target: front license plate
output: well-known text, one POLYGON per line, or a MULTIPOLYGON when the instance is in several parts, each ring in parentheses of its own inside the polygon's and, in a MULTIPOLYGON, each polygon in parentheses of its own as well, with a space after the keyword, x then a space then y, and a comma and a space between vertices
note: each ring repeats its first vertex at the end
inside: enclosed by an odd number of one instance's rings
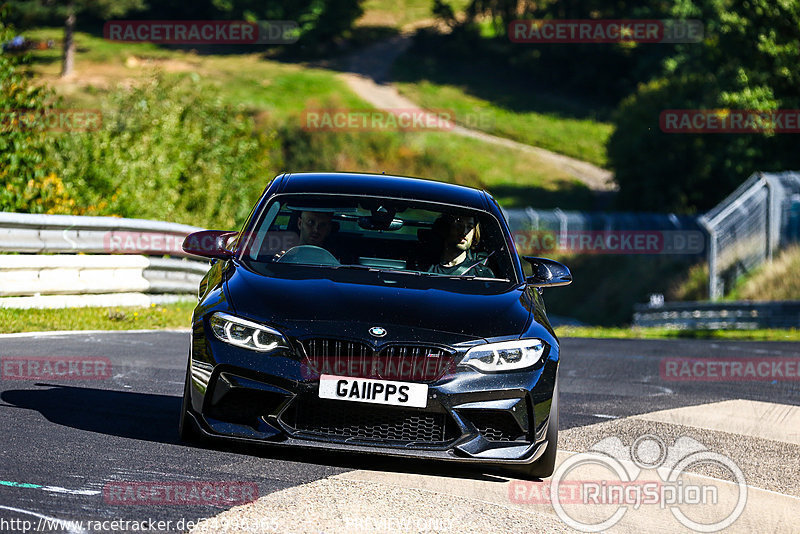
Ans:
POLYGON ((369 403, 423 408, 427 407, 428 385, 422 384, 327 375, 320 375, 319 397, 323 399, 329 399, 369 403))

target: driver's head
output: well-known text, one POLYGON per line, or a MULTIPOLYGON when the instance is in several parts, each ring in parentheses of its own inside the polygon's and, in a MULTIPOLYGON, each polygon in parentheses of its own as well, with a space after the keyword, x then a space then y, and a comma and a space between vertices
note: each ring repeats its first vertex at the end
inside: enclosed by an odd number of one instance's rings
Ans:
POLYGON ((480 237, 478 225, 475 217, 466 215, 448 215, 444 217, 444 242, 447 247, 454 248, 464 251, 468 250, 478 244, 480 237))
POLYGON ((325 240, 331 233, 333 221, 331 213, 322 212, 302 211, 298 221, 298 228, 300 232, 300 236, 299 245, 310 245, 321 246, 325 240))

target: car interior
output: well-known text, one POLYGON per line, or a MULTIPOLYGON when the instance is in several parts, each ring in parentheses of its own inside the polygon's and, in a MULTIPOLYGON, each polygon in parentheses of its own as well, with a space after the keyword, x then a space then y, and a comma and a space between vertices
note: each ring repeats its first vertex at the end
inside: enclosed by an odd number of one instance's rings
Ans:
MULTIPOLYGON (((439 260, 446 230, 445 212, 405 205, 391 205, 372 199, 357 205, 335 204, 321 205, 303 200, 303 205, 291 202, 282 203, 276 211, 274 204, 267 212, 273 217, 264 217, 253 244, 257 254, 251 253, 251 258, 257 261, 333 266, 340 265, 358 265, 381 269, 418 271, 425 272, 439 260), (299 245, 298 221, 303 211, 331 212, 333 218, 331 231, 322 246, 299 245)), ((461 210, 472 216, 477 216, 481 229, 481 240, 471 251, 481 257, 488 256, 486 265, 500 278, 507 278, 508 261, 503 261, 506 244, 499 227, 489 216, 461 210)))

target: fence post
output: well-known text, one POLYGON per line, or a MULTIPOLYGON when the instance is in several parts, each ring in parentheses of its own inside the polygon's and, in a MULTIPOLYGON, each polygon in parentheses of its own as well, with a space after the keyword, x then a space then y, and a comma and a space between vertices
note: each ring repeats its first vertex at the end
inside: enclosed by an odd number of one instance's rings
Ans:
MULTIPOLYGON (((767 210, 765 223, 766 243, 766 255, 767 261, 772 261, 774 248, 773 243, 773 229, 775 226, 776 221, 774 220, 775 212, 773 208, 773 204, 775 201, 775 193, 769 179, 763 173, 759 173, 759 177, 763 181, 767 194, 767 210)), ((778 228, 780 223, 778 221, 778 228)))
POLYGON ((721 296, 719 289, 719 279, 717 271, 717 237, 716 228, 712 227, 709 221, 704 215, 698 218, 699 224, 703 226, 707 232, 709 237, 709 243, 707 249, 707 258, 709 275, 708 288, 709 299, 713 301, 719 300, 721 296))
POLYGON ((559 208, 554 208, 553 213, 558 217, 560 229, 559 234, 559 239, 560 243, 566 243, 567 241, 568 219, 565 213, 559 208))

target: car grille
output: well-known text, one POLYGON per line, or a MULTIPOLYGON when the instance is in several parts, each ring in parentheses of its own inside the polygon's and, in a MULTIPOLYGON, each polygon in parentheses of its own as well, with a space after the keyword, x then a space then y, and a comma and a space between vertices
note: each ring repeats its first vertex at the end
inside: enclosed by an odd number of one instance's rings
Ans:
POLYGON ((457 426, 447 414, 425 412, 379 406, 363 405, 313 399, 315 400, 296 401, 281 417, 282 421, 296 431, 341 439, 364 441, 385 444, 389 442, 411 444, 443 444, 453 440, 458 436, 457 426))
POLYGON ((454 365, 453 353, 440 348, 420 345, 388 345, 377 352, 367 345, 362 343, 335 339, 311 339, 302 342, 306 355, 305 364, 309 372, 308 377, 317 377, 322 374, 416 382, 432 382, 440 379, 445 375, 453 371, 454 365))
POLYGON ((504 442, 522 440, 526 439, 524 433, 512 415, 506 412, 494 411, 476 411, 466 416, 476 428, 488 441, 495 442, 504 442))

